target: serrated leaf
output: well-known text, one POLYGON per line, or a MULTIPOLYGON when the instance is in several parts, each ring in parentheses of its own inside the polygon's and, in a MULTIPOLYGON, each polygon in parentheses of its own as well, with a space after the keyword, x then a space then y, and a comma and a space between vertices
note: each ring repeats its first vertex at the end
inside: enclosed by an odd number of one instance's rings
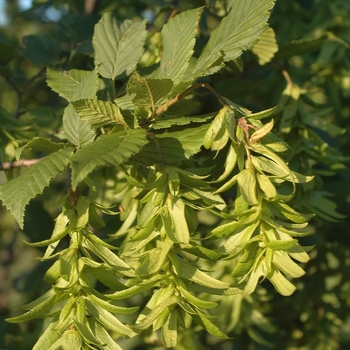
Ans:
POLYGON ((277 44, 274 30, 270 27, 268 27, 261 35, 259 38, 259 42, 255 45, 253 46, 252 51, 258 58, 259 65, 263 65, 271 61, 275 54, 278 50, 278 46, 277 44))
POLYGON ((197 77, 214 73, 220 69, 225 61, 233 60, 241 55, 243 51, 248 49, 254 45, 259 37, 265 29, 267 25, 266 23, 270 15, 269 11, 273 8, 274 0, 249 0, 247 1, 237 1, 233 2, 230 13, 224 18, 216 29, 212 32, 209 40, 205 48, 196 63, 192 73, 194 77, 197 77))
POLYGON ((203 135, 208 127, 207 124, 195 127, 189 127, 184 130, 173 132, 166 132, 162 134, 155 134, 156 142, 154 138, 151 138, 148 144, 136 156, 132 158, 145 164, 163 163, 160 155, 158 151, 158 148, 167 164, 178 163, 189 158, 193 155, 199 152, 203 143, 203 135))
POLYGON ((110 102, 106 101, 102 101, 94 99, 80 99, 72 102, 73 107, 81 119, 88 122, 92 127, 96 128, 112 123, 122 124, 125 125, 123 117, 118 107, 114 104, 110 102))
POLYGON ((143 47, 147 34, 146 25, 146 21, 136 22, 129 20, 122 22, 117 21, 113 13, 107 12, 102 17, 100 21, 95 25, 95 29, 92 41, 95 53, 95 65, 98 66, 98 71, 103 77, 113 79, 122 78, 131 74, 136 67, 136 65, 143 52, 143 47))
POLYGON ((47 82, 50 87, 62 97, 71 102, 81 99, 96 98, 97 74, 96 69, 90 72, 88 71, 78 70, 74 69, 67 72, 62 72, 53 70, 49 68, 47 70, 47 82))
POLYGON ((152 129, 158 130, 161 129, 167 129, 173 126, 183 125, 187 125, 193 123, 204 123, 211 119, 215 116, 214 112, 213 114, 208 114, 201 116, 173 116, 169 114, 169 116, 159 119, 155 120, 152 124, 152 129))
POLYGON ((188 66, 189 60, 193 53, 193 49, 195 42, 195 37, 200 16, 203 8, 198 8, 192 10, 184 11, 173 18, 166 24, 163 27, 162 32, 163 51, 159 69, 156 73, 156 77, 172 79, 176 84, 181 78, 188 66))
POLYGON ((130 78, 127 86, 127 90, 128 94, 133 96, 132 101, 136 106, 151 107, 153 111, 158 106, 165 102, 167 96, 171 91, 173 87, 173 82, 169 79, 153 79, 141 77, 136 71, 130 78))
POLYGON ((61 50, 60 44, 58 40, 53 36, 47 33, 43 33, 45 34, 30 35, 23 37, 23 44, 25 47, 22 51, 22 56, 33 63, 45 66, 49 66, 55 63, 61 50))
POLYGON ((66 148, 50 154, 34 165, 18 177, 4 184, 0 185, 0 198, 6 206, 11 212, 21 228, 23 228, 23 222, 25 206, 29 203, 29 201, 37 195, 43 192, 44 188, 48 186, 50 182, 50 180, 65 169, 67 160, 73 150, 70 148, 66 148))
POLYGON ((24 150, 29 150, 35 152, 39 151, 40 152, 48 153, 49 154, 57 151, 63 148, 67 148, 67 144, 63 143, 56 143, 49 140, 45 138, 37 137, 15 151, 16 159, 20 159, 24 150))
POLYGON ((79 150, 70 158, 72 170, 72 185, 73 189, 76 189, 78 184, 83 181, 85 177, 97 167, 102 166, 113 166, 121 164, 127 161, 131 156, 139 151, 147 142, 145 129, 133 129, 125 133, 121 132, 110 134, 99 138, 92 144, 84 148, 79 150))
POLYGON ((67 138, 70 143, 78 148, 82 148, 92 143, 96 135, 94 130, 92 130, 90 124, 85 120, 81 119, 74 109, 71 103, 65 109, 63 117, 63 124, 64 132, 67 138))

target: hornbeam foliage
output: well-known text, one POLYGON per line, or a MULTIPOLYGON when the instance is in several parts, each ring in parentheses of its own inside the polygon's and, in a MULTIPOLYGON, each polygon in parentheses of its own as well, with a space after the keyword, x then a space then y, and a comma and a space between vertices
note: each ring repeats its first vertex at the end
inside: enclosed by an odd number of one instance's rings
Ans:
MULTIPOLYGON (((94 53, 87 70, 73 69, 63 70, 56 64, 59 50, 52 36, 26 37, 25 57, 37 64, 47 65, 46 78, 48 86, 65 101, 60 131, 29 141, 16 151, 19 158, 38 152, 45 156, 32 167, 0 186, 0 198, 23 229, 26 205, 44 190, 59 173, 64 188, 51 238, 27 244, 34 247, 47 247, 41 260, 54 261, 43 279, 52 287, 36 300, 26 305, 24 314, 6 319, 12 324, 47 317, 46 328, 34 346, 34 350, 61 349, 121 349, 128 338, 151 336, 168 349, 186 344, 185 331, 194 323, 213 336, 225 340, 231 338, 225 335, 247 316, 239 314, 244 302, 249 309, 261 284, 272 286, 281 296, 289 296, 297 290, 294 279, 303 276, 311 247, 302 245, 300 238, 312 234, 315 229, 307 223, 316 214, 333 221, 343 218, 333 209, 328 212, 325 208, 330 202, 321 190, 306 196, 302 206, 295 205, 295 198, 306 192, 315 181, 312 171, 290 160, 301 151, 312 157, 321 157, 325 164, 334 164, 342 157, 333 150, 332 157, 322 151, 327 146, 313 129, 341 134, 340 128, 327 122, 308 108, 308 92, 289 80, 277 107, 253 112, 215 91, 207 76, 239 65, 241 53, 251 49, 261 65, 268 64, 274 56, 283 57, 319 44, 325 37, 296 42, 279 51, 274 30, 267 24, 274 0, 230 1, 230 9, 211 32, 205 46, 201 41, 201 16, 208 10, 205 6, 171 14, 157 37, 145 20, 120 20, 111 12, 104 13, 95 26, 90 43, 94 53), (217 108, 202 114, 197 97, 200 93, 215 99, 217 108), (120 225, 104 240, 99 233, 112 216, 119 216, 120 225), (216 324, 215 309, 230 319, 225 330, 216 324), (306 135, 303 147, 292 138, 292 132, 306 135), (39 46, 51 53, 43 60, 39 46), (29 44, 36 40, 38 53, 29 44), (101 293, 97 282, 105 286, 101 293), (204 222, 214 222, 203 229, 204 222)), ((267 332, 274 331, 266 319, 267 332)), ((261 338, 251 331, 252 339, 261 338)))

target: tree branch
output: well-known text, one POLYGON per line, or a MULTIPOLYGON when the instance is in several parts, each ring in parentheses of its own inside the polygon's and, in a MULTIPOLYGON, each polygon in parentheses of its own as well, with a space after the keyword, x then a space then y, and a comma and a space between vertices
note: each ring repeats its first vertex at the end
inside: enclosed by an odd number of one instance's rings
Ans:
POLYGON ((30 167, 39 162, 42 158, 34 158, 36 159, 32 159, 28 160, 26 159, 10 162, 0 162, 0 170, 7 170, 20 167, 30 167))

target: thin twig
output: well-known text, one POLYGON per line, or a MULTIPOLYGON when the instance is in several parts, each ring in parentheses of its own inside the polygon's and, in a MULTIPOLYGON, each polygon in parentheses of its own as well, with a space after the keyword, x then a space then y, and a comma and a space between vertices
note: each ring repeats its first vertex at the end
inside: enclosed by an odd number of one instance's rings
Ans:
POLYGON ((28 160, 26 159, 10 162, 0 162, 0 170, 7 170, 15 168, 24 167, 30 167, 39 162, 42 158, 34 158, 36 159, 32 159, 28 160))
POLYGON ((286 70, 285 71, 283 68, 282 73, 286 80, 288 84, 292 87, 294 86, 294 84, 289 74, 286 70))
POLYGON ((25 84, 22 90, 17 87, 11 80, 9 77, 4 77, 10 86, 14 89, 17 94, 17 102, 15 114, 15 118, 17 119, 22 113, 20 110, 22 99, 24 94, 29 87, 34 81, 36 79, 42 75, 45 71, 46 67, 44 67, 40 69, 38 73, 31 77, 25 84))

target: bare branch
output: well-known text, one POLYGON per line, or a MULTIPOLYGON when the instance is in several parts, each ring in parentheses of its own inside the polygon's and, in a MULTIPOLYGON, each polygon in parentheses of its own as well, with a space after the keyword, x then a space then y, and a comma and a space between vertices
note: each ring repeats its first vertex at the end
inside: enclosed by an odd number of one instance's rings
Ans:
POLYGON ((39 162, 42 158, 34 158, 36 159, 32 159, 28 160, 26 159, 10 162, 5 162, 1 163, 0 161, 0 170, 7 170, 20 167, 30 167, 39 162))

